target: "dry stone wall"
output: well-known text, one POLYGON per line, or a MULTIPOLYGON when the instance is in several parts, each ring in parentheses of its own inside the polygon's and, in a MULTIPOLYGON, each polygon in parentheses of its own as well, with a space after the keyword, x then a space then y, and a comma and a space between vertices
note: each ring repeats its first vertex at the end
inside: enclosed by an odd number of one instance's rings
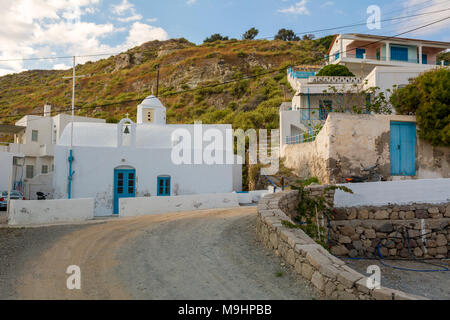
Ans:
POLYGON ((307 235, 300 229, 287 227, 286 221, 293 224, 293 220, 285 213, 292 214, 299 201, 298 191, 288 191, 282 193, 272 194, 265 197, 259 202, 256 229, 258 237, 268 248, 272 250, 294 268, 298 275, 308 280, 326 297, 330 299, 349 300, 415 300, 424 298, 410 295, 403 292, 387 288, 373 289, 368 288, 367 277, 353 270, 341 260, 331 254, 307 235))
POLYGON ((401 206, 393 205, 378 207, 364 207, 342 208, 335 209, 335 214, 331 223, 332 229, 331 233, 332 253, 339 256, 362 257, 372 257, 380 254, 385 257, 396 258, 435 258, 440 259, 450 257, 450 203, 444 204, 416 204, 401 206), (380 252, 376 251, 378 247, 380 252))

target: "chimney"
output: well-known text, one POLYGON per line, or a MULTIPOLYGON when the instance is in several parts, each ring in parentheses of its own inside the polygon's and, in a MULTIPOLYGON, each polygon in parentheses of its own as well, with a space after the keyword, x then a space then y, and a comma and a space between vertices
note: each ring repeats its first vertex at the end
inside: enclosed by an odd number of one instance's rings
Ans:
POLYGON ((51 105, 47 102, 44 106, 44 117, 50 117, 51 115, 51 105))

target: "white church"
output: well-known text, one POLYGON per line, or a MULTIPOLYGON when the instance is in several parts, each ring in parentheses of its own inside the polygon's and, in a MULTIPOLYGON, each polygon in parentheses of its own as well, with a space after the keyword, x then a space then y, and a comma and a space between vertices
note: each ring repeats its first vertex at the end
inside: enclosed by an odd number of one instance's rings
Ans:
MULTIPOLYGON (((189 195, 198 194, 225 193, 242 190, 242 164, 203 164, 178 164, 173 161, 172 154, 176 142, 173 137, 174 131, 181 129, 195 137, 195 125, 177 125, 166 124, 166 109, 157 97, 149 96, 137 108, 137 122, 135 123, 127 117, 121 120, 119 124, 95 123, 74 123, 72 132, 70 123, 65 129, 55 148, 54 199, 81 198, 95 198, 95 216, 108 216, 119 213, 119 198, 189 195), (72 175, 70 175, 70 167, 72 167, 72 175), (69 156, 72 148, 72 158, 69 156)), ((203 125, 203 130, 213 129, 225 137, 232 129, 231 125, 203 125)), ((194 155, 197 148, 203 149, 212 143, 201 140, 200 145, 192 140, 191 147, 188 153, 194 155)), ((221 154, 233 153, 233 144, 222 144, 221 154)))

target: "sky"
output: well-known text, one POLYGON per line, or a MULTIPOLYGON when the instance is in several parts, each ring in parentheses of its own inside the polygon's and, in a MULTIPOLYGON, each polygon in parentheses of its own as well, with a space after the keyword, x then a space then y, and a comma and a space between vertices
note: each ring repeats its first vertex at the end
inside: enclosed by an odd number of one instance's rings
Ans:
MULTIPOLYGON (((13 0, 0 0, 2 28, 0 30, 0 76, 32 69, 66 69, 71 67, 71 59, 24 60, 8 61, 3 60, 43 57, 79 56, 97 54, 116 54, 151 40, 164 40, 183 37, 192 42, 199 44, 207 37, 214 33, 239 39, 245 31, 252 27, 259 29, 258 38, 272 38, 280 28, 291 29, 298 34, 312 31, 355 24, 365 25, 322 32, 312 32, 318 37, 336 33, 350 33, 355 32, 391 36, 450 16, 450 0, 247 0, 13 0), (379 6, 382 20, 439 11, 438 12, 404 19, 382 22, 381 29, 370 30, 365 24, 369 17, 368 8, 374 5, 379 6)), ((402 36, 421 39, 450 41, 450 19, 402 36)), ((78 63, 97 60, 106 56, 77 58, 78 63)))

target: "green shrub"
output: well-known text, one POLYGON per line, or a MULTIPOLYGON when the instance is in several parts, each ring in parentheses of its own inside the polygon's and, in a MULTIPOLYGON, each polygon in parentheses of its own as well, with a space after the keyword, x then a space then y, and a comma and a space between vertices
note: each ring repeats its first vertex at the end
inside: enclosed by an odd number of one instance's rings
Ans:
POLYGON ((406 115, 411 114, 416 115, 418 128, 419 137, 435 146, 450 146, 450 69, 438 69, 423 74, 416 78, 406 87, 395 90, 391 96, 390 100, 397 113, 406 115))
POLYGON ((353 77, 355 76, 346 66, 340 65, 331 64, 326 66, 321 69, 317 75, 318 76, 349 76, 353 77))

